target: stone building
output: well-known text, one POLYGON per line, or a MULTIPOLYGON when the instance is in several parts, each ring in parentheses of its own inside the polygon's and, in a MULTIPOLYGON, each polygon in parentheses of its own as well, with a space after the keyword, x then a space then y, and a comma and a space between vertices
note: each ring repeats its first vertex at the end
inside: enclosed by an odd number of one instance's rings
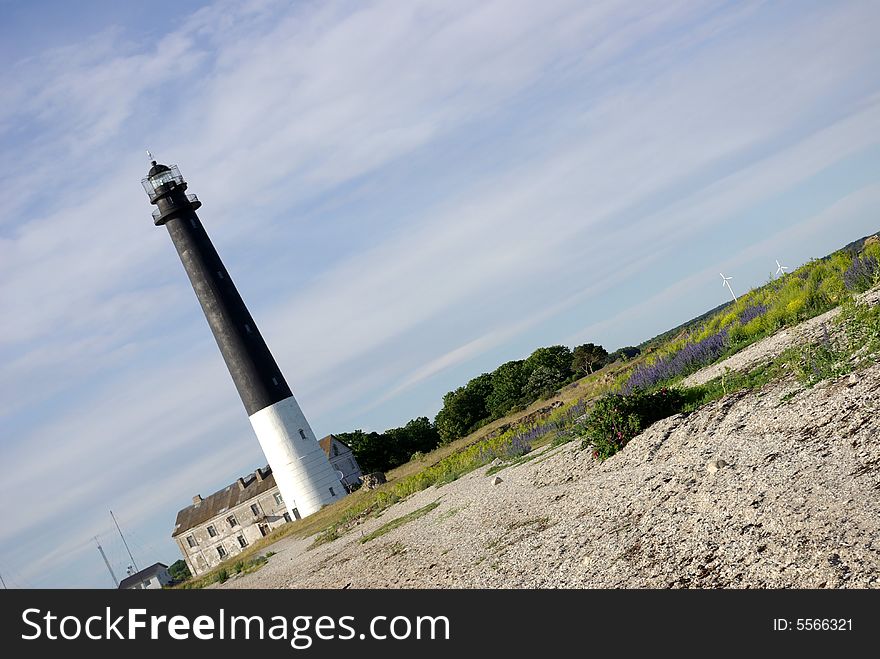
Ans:
POLYGON ((120 582, 118 586, 119 589, 160 589, 164 586, 171 584, 173 580, 167 570, 167 566, 161 563, 157 563, 153 565, 127 577, 120 582))
MULTIPOLYGON (((269 466, 265 466, 207 497, 193 496, 193 504, 179 511, 172 536, 193 576, 201 575, 233 557, 274 529, 292 520, 269 466)), ((349 447, 330 434, 319 442, 335 470, 341 473, 340 479, 348 490, 360 480, 361 472, 349 447)), ((294 502, 291 508, 295 517, 300 518, 294 502)))

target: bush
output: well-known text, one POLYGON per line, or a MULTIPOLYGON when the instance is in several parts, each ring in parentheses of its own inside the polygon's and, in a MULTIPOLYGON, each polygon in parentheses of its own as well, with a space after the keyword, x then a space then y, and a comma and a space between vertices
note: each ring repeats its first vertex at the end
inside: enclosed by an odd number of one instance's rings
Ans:
POLYGON ((725 328, 718 332, 694 343, 686 343, 680 350, 669 356, 661 356, 652 364, 636 368, 622 387, 623 393, 628 394, 638 391, 646 391, 678 376, 687 374, 706 364, 713 362, 724 353, 728 342, 728 332, 725 328))
POLYGON ((880 266, 877 258, 867 255, 860 257, 856 255, 852 257, 852 262, 850 266, 844 274, 844 282, 846 287, 850 292, 857 293, 863 292, 869 289, 877 283, 880 272, 880 266))
POLYGON ((228 580, 229 576, 227 569, 224 567, 219 570, 217 574, 217 581, 220 583, 224 583, 228 580))
POLYGON ((613 455, 622 448, 633 438, 654 422, 680 412, 687 403, 686 395, 679 390, 662 388, 659 392, 649 393, 637 392, 626 395, 610 394, 598 400, 581 428, 581 432, 583 436, 582 447, 592 449, 594 457, 603 460, 613 455))

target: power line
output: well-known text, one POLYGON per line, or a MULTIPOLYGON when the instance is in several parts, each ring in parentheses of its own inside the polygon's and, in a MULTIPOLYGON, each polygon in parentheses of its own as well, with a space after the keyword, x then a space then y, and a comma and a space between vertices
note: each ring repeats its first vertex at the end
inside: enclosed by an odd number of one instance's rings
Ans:
POLYGON ((132 564, 136 572, 140 571, 136 563, 131 551, 120 528, 115 516, 112 510, 110 510, 111 517, 112 517, 120 536, 132 562, 132 564))

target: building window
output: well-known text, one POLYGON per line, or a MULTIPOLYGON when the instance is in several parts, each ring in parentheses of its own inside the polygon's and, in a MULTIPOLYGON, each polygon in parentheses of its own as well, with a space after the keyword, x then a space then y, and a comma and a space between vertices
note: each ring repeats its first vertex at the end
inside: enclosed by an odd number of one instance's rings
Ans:
POLYGON ((299 433, 302 439, 306 439, 306 437, 305 433, 303 429, 299 429, 299 433))
POLYGON ((224 280, 224 276, 222 271, 217 271, 218 278, 222 280, 223 278, 224 280))
POLYGON ((291 518, 289 513, 287 512, 286 511, 283 515, 284 520, 287 522, 291 522, 291 518))
POLYGON ((339 451, 338 446, 337 447, 334 443, 333 448, 333 454, 334 456, 338 456, 339 455, 339 451))
POLYGON ((272 379, 273 385, 278 386, 278 382, 277 378, 273 377, 272 379))
POLYGON ((220 558, 221 559, 225 558, 227 554, 227 553, 223 546, 221 545, 217 547, 217 551, 220 558))
POLYGON ((246 331, 248 334, 253 333, 249 324, 245 324, 244 327, 246 331))
POLYGON ((197 224, 195 219, 193 218, 191 218, 191 224, 193 228, 197 228, 197 224))
POLYGON ((331 495, 331 496, 335 496, 335 492, 333 487, 331 487, 330 486, 329 491, 331 495))
POLYGON ((251 512, 252 512, 254 516, 259 516, 261 512, 258 504, 256 503, 255 503, 250 505, 251 512))
POLYGON ((207 531, 210 537, 216 537, 217 535, 216 528, 212 525, 207 526, 207 531))
POLYGON ((247 540, 245 539, 243 535, 238 535, 237 539, 241 548, 245 548, 248 544, 247 540))
POLYGON ((276 503, 276 504, 280 505, 284 504, 282 496, 279 492, 274 494, 274 499, 276 503))
POLYGON ((186 538, 187 543, 190 549, 191 548, 195 548, 197 545, 193 535, 188 535, 186 538))
POLYGON ((230 527, 235 527, 238 523, 234 515, 230 515, 232 516, 227 517, 227 522, 229 523, 230 527))

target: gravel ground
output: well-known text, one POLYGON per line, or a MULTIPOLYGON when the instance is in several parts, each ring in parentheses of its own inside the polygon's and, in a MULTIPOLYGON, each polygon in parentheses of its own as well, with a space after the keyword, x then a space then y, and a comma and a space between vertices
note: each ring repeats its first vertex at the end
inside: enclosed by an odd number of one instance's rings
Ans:
POLYGON ((736 392, 687 416, 675 416, 655 424, 614 457, 601 464, 573 443, 539 452, 534 460, 500 471, 501 483, 494 486, 483 468, 441 488, 432 487, 386 510, 380 518, 368 520, 333 542, 308 551, 309 540, 285 539, 271 548, 277 552, 261 570, 223 584, 230 588, 378 588, 735 587, 879 587, 880 571, 880 363, 860 373, 802 391, 793 383, 775 383, 758 392, 736 392), (383 524, 436 501, 440 505, 425 515, 365 544, 360 539, 383 524))

